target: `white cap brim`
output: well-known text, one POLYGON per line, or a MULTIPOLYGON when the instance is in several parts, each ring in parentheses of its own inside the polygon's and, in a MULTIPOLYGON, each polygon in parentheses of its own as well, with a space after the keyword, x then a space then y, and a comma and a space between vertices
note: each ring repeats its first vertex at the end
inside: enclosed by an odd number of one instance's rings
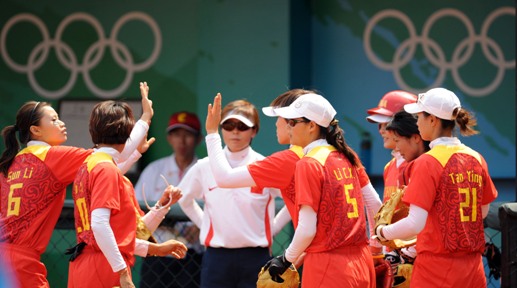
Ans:
POLYGON ((292 119, 296 118, 305 117, 291 106, 286 106, 288 107, 283 107, 274 109, 274 112, 279 116, 286 119, 292 119))
POLYGON ((249 127, 254 127, 254 125, 249 119, 242 115, 238 114, 230 114, 232 115, 228 115, 219 123, 221 124, 228 120, 229 119, 235 119, 240 121, 249 127))
POLYGON ((391 121, 392 117, 387 116, 385 115, 377 114, 373 114, 365 118, 370 122, 373 123, 387 123, 391 121))
POLYGON ((416 102, 418 103, 412 103, 404 105, 404 110, 409 113, 412 114, 416 114, 425 111, 425 110, 420 103, 416 102))
POLYGON ((267 116, 272 117, 276 117, 278 116, 275 111, 275 107, 270 106, 268 107, 264 107, 262 108, 262 112, 267 116))

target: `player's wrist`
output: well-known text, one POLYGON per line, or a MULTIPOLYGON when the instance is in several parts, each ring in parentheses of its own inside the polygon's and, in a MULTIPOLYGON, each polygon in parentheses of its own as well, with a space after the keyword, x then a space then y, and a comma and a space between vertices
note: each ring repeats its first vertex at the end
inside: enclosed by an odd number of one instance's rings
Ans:
POLYGON ((378 239, 382 241, 386 241, 386 237, 385 239, 382 229, 383 231, 383 228, 387 225, 382 224, 378 226, 377 225, 375 232, 376 235, 378 239))
POLYGON ((128 274, 128 272, 127 267, 126 267, 121 270, 116 272, 119 274, 119 276, 123 276, 128 274))

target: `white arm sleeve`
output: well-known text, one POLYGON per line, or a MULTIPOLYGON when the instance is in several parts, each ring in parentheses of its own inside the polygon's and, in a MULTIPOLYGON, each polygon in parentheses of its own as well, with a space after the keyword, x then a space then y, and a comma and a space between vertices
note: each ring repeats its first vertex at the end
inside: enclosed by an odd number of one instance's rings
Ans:
POLYGON ((295 231, 292 241, 287 249, 286 248, 285 255, 286 259, 292 263, 296 261, 299 257, 311 243, 316 234, 317 224, 317 214, 310 206, 306 205, 302 205, 299 214, 299 220, 298 225, 295 231))
POLYGON ((135 163, 141 158, 142 154, 136 150, 134 150, 134 151, 129 157, 127 160, 116 164, 121 171, 123 175, 124 174, 131 168, 131 166, 135 163))
MULTIPOLYGON (((370 182, 368 184, 361 188, 363 199, 365 204, 365 208, 369 226, 370 236, 371 238, 375 233, 375 223, 374 218, 380 207, 382 203, 378 194, 370 182)), ((381 247, 383 246, 377 241, 370 241, 370 246, 381 247)))
POLYGON ((428 215, 428 212, 424 209, 418 206, 411 204, 409 208, 409 215, 405 218, 400 220, 393 224, 386 226, 382 228, 382 233, 385 239, 389 240, 398 239, 406 239, 416 235, 422 231, 425 226, 428 215))
POLYGON ((200 182, 202 175, 199 171, 199 167, 196 163, 186 174, 180 182, 177 187, 179 187, 182 191, 183 196, 180 198, 178 202, 183 211, 198 228, 201 228, 204 214, 204 212, 196 201, 196 197, 201 195, 202 186, 200 182))
POLYGON ((146 257, 148 253, 149 242, 145 240, 139 239, 137 237, 135 245, 135 252, 134 250, 135 255, 142 257, 146 257))
POLYGON ((142 141, 146 137, 149 127, 149 126, 146 122, 142 120, 138 120, 135 124, 131 132, 130 136, 127 140, 124 149, 121 153, 119 161, 121 163, 126 161, 133 153, 138 147, 142 141))
POLYGON ((284 227, 291 219, 291 217, 288 211, 286 206, 284 206, 275 216, 273 224, 273 228, 272 230, 273 236, 276 236, 284 227))
POLYGON ((156 230, 165 217, 165 216, 170 210, 170 206, 169 208, 156 210, 153 208, 147 213, 142 217, 142 220, 146 226, 150 231, 152 234, 156 230))
POLYGON ((107 208, 98 208, 92 211, 91 227, 96 241, 100 249, 106 258, 112 268, 113 272, 119 271, 127 267, 118 247, 114 234, 109 222, 111 210, 107 208))
POLYGON ((219 187, 224 188, 230 188, 251 187, 256 186, 256 184, 248 170, 247 165, 234 168, 231 167, 226 158, 222 147, 220 135, 217 133, 210 133, 205 138, 210 165, 214 178, 219 187))

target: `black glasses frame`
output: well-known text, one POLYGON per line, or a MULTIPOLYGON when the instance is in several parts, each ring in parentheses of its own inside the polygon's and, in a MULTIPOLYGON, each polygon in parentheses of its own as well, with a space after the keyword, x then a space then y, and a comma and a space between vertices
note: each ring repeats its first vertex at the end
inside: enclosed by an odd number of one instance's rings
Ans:
POLYGON ((304 118, 300 119, 285 119, 287 123, 290 127, 294 127, 297 125, 295 124, 302 123, 309 123, 311 120, 304 118))

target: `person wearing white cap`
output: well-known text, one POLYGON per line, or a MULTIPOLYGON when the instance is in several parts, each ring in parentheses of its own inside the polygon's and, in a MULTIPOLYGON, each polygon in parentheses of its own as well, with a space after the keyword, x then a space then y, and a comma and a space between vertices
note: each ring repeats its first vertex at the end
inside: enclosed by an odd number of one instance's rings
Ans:
MULTIPOLYGON (((262 264, 269 259, 269 253, 272 243, 272 231, 271 227, 275 217, 275 197, 280 197, 280 190, 260 187, 224 189, 218 186, 213 176, 208 157, 198 161, 187 173, 178 186, 183 192, 183 196, 179 202, 181 207, 185 213, 200 229, 200 240, 206 247, 202 262, 201 273, 201 287, 256 287, 257 274, 262 264), (200 208, 196 200, 204 200, 204 207, 200 208)), ((259 130, 259 119, 257 110, 252 104, 244 100, 235 100, 224 107, 222 115, 223 120, 218 124, 222 129, 223 138, 226 145, 224 149, 224 155, 232 167, 243 166, 264 158, 261 154, 254 151, 250 145, 259 130)))
POLYGON ((277 115, 288 120, 291 144, 301 146, 306 155, 296 164, 295 179, 296 199, 298 224, 292 242, 283 254, 270 260, 266 265, 273 277, 281 274, 305 252, 302 287, 375 287, 375 272, 366 234, 365 202, 368 210, 377 211, 381 204, 379 197, 373 207, 368 207, 367 195, 363 196, 364 188, 370 181, 356 153, 346 144, 343 131, 335 118, 336 112, 330 103, 319 94, 307 94, 300 97, 287 107, 273 109, 277 115))
POLYGON ((414 160, 411 177, 402 200, 410 205, 409 216, 389 226, 380 225, 376 230, 376 235, 381 242, 387 239, 403 239, 417 235, 417 256, 410 285, 434 287, 487 287, 482 260, 485 244, 483 225, 483 219, 488 213, 489 205, 497 196, 497 191, 489 174, 487 164, 481 154, 463 144, 453 135, 457 123, 462 136, 470 136, 478 133, 474 128, 476 121, 472 114, 461 106, 459 99, 453 92, 443 88, 435 88, 419 95, 417 103, 404 105, 405 111, 418 115, 417 126, 423 140, 430 141, 431 150, 414 160))

